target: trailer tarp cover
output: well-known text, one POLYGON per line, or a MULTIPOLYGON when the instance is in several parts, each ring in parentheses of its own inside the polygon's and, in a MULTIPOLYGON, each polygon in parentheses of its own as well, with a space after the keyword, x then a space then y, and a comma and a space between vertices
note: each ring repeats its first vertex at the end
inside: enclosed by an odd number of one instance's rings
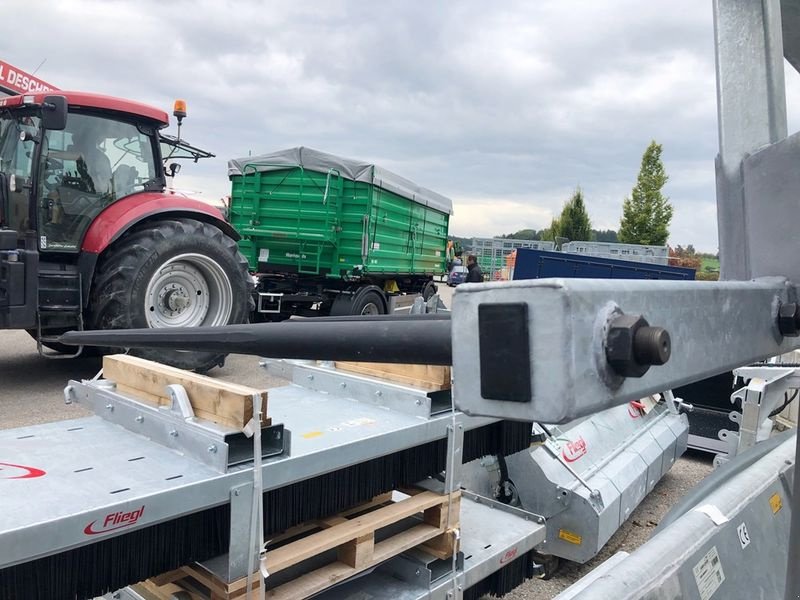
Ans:
POLYGON ((418 203, 448 214, 453 215, 452 200, 378 166, 360 161, 341 157, 305 147, 297 147, 257 156, 228 160, 228 176, 233 177, 248 173, 270 171, 296 167, 326 173, 331 169, 337 170, 340 176, 355 181, 366 182, 387 190, 418 203))

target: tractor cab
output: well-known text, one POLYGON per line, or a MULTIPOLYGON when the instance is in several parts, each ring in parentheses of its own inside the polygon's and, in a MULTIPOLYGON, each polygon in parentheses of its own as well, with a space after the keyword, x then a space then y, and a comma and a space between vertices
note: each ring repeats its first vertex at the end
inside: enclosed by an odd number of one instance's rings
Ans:
POLYGON ((51 95, 40 102, 25 102, 26 96, 3 100, 0 106, 0 171, 5 177, 5 201, 0 209, 0 226, 15 230, 21 238, 28 232, 35 232, 38 250, 42 252, 79 252, 84 235, 96 217, 110 204, 138 192, 163 190, 165 183, 156 131, 167 123, 120 112, 70 105, 68 117, 66 102, 59 106, 65 111, 60 119, 52 118, 59 109, 48 106, 51 95), (8 106, 9 102, 21 99, 16 105, 8 106))
MULTIPOLYGON (((238 236, 219 210, 202 201, 169 191, 162 156, 170 160, 203 158, 212 155, 158 132, 169 124, 167 112, 133 101, 82 92, 50 92, 0 98, 0 329, 25 329, 36 339, 39 352, 45 356, 75 355, 75 350, 60 344, 59 335, 67 330, 215 325, 244 322, 249 310, 249 275, 246 262, 238 253, 238 236)), ((224 359, 216 353, 161 353, 156 358, 182 368, 207 369, 224 359)), ((184 102, 173 112, 179 121, 186 115, 184 102)), ((168 175, 175 175, 178 163, 169 164, 168 175)))

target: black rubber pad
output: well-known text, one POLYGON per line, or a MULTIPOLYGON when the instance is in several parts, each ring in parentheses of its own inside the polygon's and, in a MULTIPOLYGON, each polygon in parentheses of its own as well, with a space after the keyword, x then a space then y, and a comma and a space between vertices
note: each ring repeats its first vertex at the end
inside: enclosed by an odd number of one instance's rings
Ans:
POLYGON ((517 402, 530 402, 532 397, 532 377, 529 347, 528 308, 526 303, 480 304, 478 308, 481 388, 481 395, 484 399, 517 402))

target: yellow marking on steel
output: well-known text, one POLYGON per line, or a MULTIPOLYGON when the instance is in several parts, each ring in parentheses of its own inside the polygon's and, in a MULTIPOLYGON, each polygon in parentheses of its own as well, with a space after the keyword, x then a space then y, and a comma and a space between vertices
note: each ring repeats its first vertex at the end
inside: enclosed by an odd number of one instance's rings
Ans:
POLYGON ((560 529, 558 537, 563 540, 576 545, 581 545, 582 541, 582 537, 575 533, 564 529, 560 529))

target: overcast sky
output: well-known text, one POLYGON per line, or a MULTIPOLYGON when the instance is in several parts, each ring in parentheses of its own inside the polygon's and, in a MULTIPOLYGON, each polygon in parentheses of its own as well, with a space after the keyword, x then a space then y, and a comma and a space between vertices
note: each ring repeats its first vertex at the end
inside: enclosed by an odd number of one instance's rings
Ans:
MULTIPOLYGON (((60 88, 93 91, 145 101, 170 111, 174 98, 185 98, 189 107, 182 135, 190 142, 215 153, 218 158, 184 166, 177 185, 213 200, 228 193, 226 159, 302 145, 378 164, 453 199, 455 211, 450 232, 464 236, 485 236, 547 226, 577 185, 583 189, 594 228, 618 228, 622 202, 635 183, 643 151, 653 138, 663 145, 663 157, 670 180, 664 190, 676 207, 669 242, 717 251, 714 168, 717 145, 712 13, 710 0, 504 1, 278 1, 172 0, 66 1, 29 0, 4 4, 0 59, 31 72, 46 59, 36 75, 60 88)), ((800 96, 798 74, 786 72, 789 98, 800 96)))

